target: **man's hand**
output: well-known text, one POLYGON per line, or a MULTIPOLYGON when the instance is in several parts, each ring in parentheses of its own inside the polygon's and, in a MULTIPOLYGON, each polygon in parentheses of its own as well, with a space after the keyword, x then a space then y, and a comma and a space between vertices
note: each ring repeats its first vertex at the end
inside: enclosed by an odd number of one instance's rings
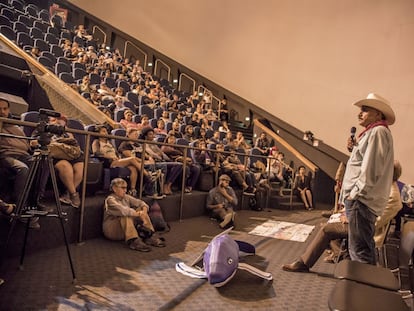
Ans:
POLYGON ((355 142, 354 139, 353 140, 350 136, 347 141, 347 148, 349 152, 352 152, 355 142))

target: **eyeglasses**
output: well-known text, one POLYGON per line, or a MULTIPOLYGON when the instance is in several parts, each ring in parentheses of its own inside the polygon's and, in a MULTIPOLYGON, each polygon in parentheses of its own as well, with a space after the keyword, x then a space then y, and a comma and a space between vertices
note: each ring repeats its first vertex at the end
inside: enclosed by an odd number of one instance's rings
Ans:
POLYGON ((127 186, 116 186, 119 188, 123 189, 127 189, 127 186))

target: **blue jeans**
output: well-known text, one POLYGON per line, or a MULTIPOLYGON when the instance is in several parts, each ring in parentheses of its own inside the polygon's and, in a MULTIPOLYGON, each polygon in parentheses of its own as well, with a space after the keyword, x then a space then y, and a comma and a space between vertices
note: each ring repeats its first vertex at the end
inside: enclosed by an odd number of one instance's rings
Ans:
POLYGON ((346 214, 349 222, 348 231, 348 246, 351 260, 357 261, 374 265, 376 264, 376 255, 374 238, 376 215, 372 213, 366 205, 357 200, 345 200, 346 214))

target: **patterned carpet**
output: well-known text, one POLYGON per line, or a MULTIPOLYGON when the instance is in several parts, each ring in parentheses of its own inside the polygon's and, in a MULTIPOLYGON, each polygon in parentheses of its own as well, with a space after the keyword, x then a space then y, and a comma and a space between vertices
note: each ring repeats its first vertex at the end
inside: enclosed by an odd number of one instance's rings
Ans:
MULTIPOLYGON (((167 247, 155 249, 148 253, 141 253, 130 250, 121 242, 112 242, 101 238, 88 240, 81 244, 71 244, 70 248, 77 276, 76 282, 72 285, 72 277, 67 255, 63 246, 30 254, 25 258, 23 271, 19 270, 19 257, 7 258, 1 267, 0 274, 6 281, 0 288, 0 310, 215 310, 327 310, 328 296, 336 281, 332 278, 319 276, 315 273, 292 273, 281 271, 281 265, 295 260, 302 252, 314 234, 304 243, 261 237, 246 234, 257 225, 269 219, 314 225, 326 220, 320 217, 320 210, 310 211, 285 211, 272 209, 260 212, 243 210, 238 212, 236 220, 236 229, 230 234, 236 239, 248 241, 256 246, 258 255, 246 258, 246 262, 273 274, 273 282, 264 281, 244 271, 238 271, 233 279, 225 286, 218 289, 211 286, 204 280, 190 278, 175 272, 175 263, 182 261, 189 263, 205 248, 211 237, 221 232, 216 222, 206 217, 198 217, 170 223, 172 230, 163 236, 167 239, 167 247)), ((331 274, 333 270, 332 265, 324 263, 320 260, 314 268, 314 272, 331 274)))

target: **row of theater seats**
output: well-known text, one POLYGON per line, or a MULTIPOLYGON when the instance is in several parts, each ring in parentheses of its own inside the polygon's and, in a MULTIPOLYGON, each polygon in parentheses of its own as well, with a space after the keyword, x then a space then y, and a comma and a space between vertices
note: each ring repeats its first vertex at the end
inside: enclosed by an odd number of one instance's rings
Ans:
MULTIPOLYGON (((40 10, 34 4, 23 5, 23 12, 20 7, 11 6, 19 2, 14 0, 6 4, 1 4, 0 15, 0 32, 12 41, 14 41, 19 47, 28 52, 34 47, 39 49, 40 55, 37 60, 43 65, 58 76, 62 75, 65 82, 72 83, 82 78, 86 73, 85 68, 72 66, 71 61, 66 58, 61 47, 66 39, 76 42, 82 47, 86 46, 86 41, 82 38, 74 35, 73 30, 73 26, 66 26, 69 28, 64 28, 58 25, 63 25, 62 19, 56 15, 51 18, 46 10, 40 10)), ((92 45, 96 48, 96 42, 92 41, 87 43, 92 45)))
MULTIPOLYGON (((91 192, 102 189, 105 190, 109 189, 110 180, 116 177, 128 178, 130 171, 126 168, 116 168, 104 169, 102 161, 99 159, 91 156, 89 161, 88 170, 87 187, 91 192)), ((73 129, 90 132, 95 132, 96 125, 84 125, 80 120, 69 118, 68 120, 67 127, 73 129)), ((196 142, 188 142, 186 139, 180 138, 176 140, 176 144, 182 146, 189 146, 187 156, 191 157, 195 164, 198 162, 194 156, 194 149, 196 146, 196 142)), ((21 120, 23 121, 37 123, 39 122, 39 111, 29 111, 21 115, 21 120)), ((248 154, 251 166, 257 161, 262 161, 266 164, 264 158, 260 157, 261 153, 257 148, 252 148, 248 154)), ((84 134, 74 133, 74 135, 80 145, 81 149, 85 151, 86 145, 86 137, 84 134)), ((122 128, 111 130, 111 135, 122 137, 126 137, 126 130, 122 128)), ((33 127, 25 126, 23 129, 26 136, 30 137, 34 129, 33 127)), ((240 148, 235 152, 240 153, 239 157, 242 164, 245 161, 244 150, 240 148)), ((114 139, 113 144, 117 149, 122 141, 121 139, 114 139)), ((163 135, 159 135, 156 140, 159 142, 164 142, 165 136, 163 135)), ((90 142, 89 150, 91 153, 91 147, 92 143, 95 138, 92 135, 90 142)), ((210 150, 215 150, 215 144, 209 144, 208 146, 210 150)), ((226 147, 225 151, 229 151, 228 147, 226 147)))

